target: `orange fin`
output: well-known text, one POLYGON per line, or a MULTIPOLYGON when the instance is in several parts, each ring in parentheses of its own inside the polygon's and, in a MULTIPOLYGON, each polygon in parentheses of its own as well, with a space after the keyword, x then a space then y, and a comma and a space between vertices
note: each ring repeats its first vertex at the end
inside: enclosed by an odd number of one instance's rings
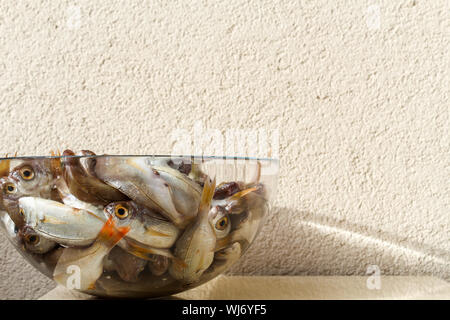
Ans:
MULTIPOLYGON (((10 170, 10 159, 7 159, 0 161, 0 177, 8 175, 10 170)), ((7 158, 7 155, 6 156, 7 158)))
POLYGON ((60 155, 59 149, 56 154, 52 149, 51 154, 51 156, 56 158, 52 158, 50 161, 50 165, 51 171, 55 179, 61 176, 62 174, 62 167, 60 155))
POLYGON ((252 187, 238 192, 234 194, 230 197, 230 200, 238 200, 248 194, 257 190, 258 190, 258 187, 252 187))
POLYGON ((116 228, 115 224, 112 218, 113 217, 110 217, 99 232, 97 240, 103 242, 107 245, 112 247, 116 245, 129 231, 131 227, 122 227, 116 228))

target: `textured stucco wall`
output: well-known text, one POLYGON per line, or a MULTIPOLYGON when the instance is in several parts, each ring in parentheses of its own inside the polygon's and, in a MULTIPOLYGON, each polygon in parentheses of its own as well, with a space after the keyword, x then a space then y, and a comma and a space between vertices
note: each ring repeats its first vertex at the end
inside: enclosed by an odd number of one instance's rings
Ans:
MULTIPOLYGON (((266 1, 255 0, 209 1, 49 1, 3 1, 0 5, 0 117, 2 124, 0 151, 25 155, 47 154, 53 148, 90 149, 99 153, 143 154, 170 153, 172 146, 168 138, 174 128, 191 131, 196 120, 201 120, 203 126, 224 131, 229 128, 279 129, 281 171, 275 208, 253 246, 232 271, 241 274, 365 274, 368 265, 377 264, 385 274, 430 274, 450 279, 449 100, 449 1, 443 1, 266 1)), ((24 262, 0 235, 0 298, 34 298, 54 286, 24 262)))

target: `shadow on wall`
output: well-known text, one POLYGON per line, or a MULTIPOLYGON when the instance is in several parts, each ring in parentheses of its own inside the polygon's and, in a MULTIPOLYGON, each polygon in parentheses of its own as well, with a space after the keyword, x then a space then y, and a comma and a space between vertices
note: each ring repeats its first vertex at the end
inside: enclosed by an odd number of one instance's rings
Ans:
POLYGON ((261 231, 250 248, 234 267, 229 272, 230 274, 269 275, 366 275, 369 266, 376 265, 380 268, 381 274, 392 275, 420 275, 434 276, 450 280, 450 252, 436 248, 425 247, 409 242, 403 238, 364 226, 354 224, 340 220, 333 220, 327 217, 301 211, 296 211, 288 208, 274 207, 269 214, 261 231))

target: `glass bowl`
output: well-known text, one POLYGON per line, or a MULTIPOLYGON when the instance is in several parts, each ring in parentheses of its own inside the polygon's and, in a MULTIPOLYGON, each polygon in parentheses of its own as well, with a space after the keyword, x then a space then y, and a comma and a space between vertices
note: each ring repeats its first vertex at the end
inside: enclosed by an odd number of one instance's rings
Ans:
POLYGON ((40 157, 17 157, 0 159, 0 225, 12 244, 36 269, 65 287, 101 297, 150 298, 171 295, 201 285, 229 269, 243 254, 255 238, 263 223, 270 206, 270 200, 276 192, 278 160, 261 158, 178 156, 148 156, 96 155, 89 151, 73 152, 67 149, 62 156, 40 157))

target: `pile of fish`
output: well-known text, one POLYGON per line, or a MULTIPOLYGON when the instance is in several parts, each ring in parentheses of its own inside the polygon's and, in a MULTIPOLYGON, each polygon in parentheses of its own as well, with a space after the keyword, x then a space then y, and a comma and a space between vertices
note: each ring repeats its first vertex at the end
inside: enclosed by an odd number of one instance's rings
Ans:
POLYGON ((1 218, 8 237, 24 256, 43 272, 65 286, 94 294, 108 296, 155 296, 174 293, 210 280, 230 267, 242 254, 255 237, 267 208, 265 186, 259 182, 260 172, 249 182, 229 181, 218 184, 201 170, 201 164, 190 158, 173 159, 169 158, 130 156, 96 156, 92 151, 82 151, 76 154, 70 150, 65 150, 61 156, 36 158, 6 158, 0 161, 0 208, 1 218))

